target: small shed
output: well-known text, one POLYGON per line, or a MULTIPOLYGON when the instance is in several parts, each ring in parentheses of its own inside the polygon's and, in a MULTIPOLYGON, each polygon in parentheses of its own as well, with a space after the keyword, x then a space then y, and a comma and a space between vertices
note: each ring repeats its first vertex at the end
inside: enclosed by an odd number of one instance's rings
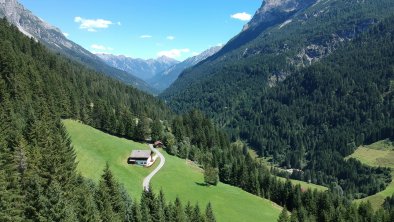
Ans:
POLYGON ((154 147, 157 148, 162 148, 164 146, 162 142, 161 141, 158 141, 154 142, 154 147))
POLYGON ((152 158, 152 151, 150 150, 133 150, 130 155, 130 156, 127 161, 129 165, 130 164, 134 164, 143 166, 147 166, 151 165, 154 161, 152 158))

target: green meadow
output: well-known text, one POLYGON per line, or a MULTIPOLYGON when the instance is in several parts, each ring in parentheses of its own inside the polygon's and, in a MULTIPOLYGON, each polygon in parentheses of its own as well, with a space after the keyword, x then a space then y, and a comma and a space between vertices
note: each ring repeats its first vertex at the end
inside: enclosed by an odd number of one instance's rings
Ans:
MULTIPOLYGON (((206 204, 210 201, 213 206, 217 221, 221 221, 225 222, 230 221, 277 221, 281 208, 270 201, 248 193, 236 187, 220 183, 216 186, 204 186, 203 171, 191 162, 168 155, 163 149, 162 152, 166 159, 166 163, 159 173, 154 176, 151 182, 152 188, 157 192, 162 188, 168 200, 174 200, 177 196, 182 200, 185 205, 188 200, 192 203, 199 203, 201 208, 205 208, 206 204)), ((157 163, 149 168, 127 165, 126 160, 132 149, 149 149, 147 145, 109 135, 93 128, 73 120, 65 120, 64 123, 68 131, 77 155, 78 166, 77 169, 84 177, 89 178, 95 181, 99 180, 106 163, 108 162, 113 173, 119 182, 124 185, 130 195, 134 198, 139 198, 142 191, 142 180, 146 176, 156 167, 157 163)))
POLYGON ((391 174, 393 178, 391 182, 386 188, 386 189, 376 194, 362 199, 356 200, 356 202, 366 201, 370 201, 373 207, 377 210, 383 203, 385 198, 392 195, 394 192, 394 145, 392 141, 386 140, 382 140, 367 146, 362 146, 357 149, 354 153, 346 158, 355 158, 359 160, 366 165, 388 167, 392 169, 392 173, 391 174))

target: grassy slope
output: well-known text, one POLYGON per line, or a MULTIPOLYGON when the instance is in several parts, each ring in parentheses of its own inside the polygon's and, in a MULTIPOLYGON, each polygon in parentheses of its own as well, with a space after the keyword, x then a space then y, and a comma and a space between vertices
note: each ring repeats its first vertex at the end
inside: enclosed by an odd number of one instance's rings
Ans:
MULTIPOLYGON (((390 167, 394 171, 394 144, 386 140, 383 140, 367 146, 359 147, 354 153, 347 158, 353 157, 359 160, 365 164, 372 166, 377 166, 390 167)), ((379 208, 382 204, 387 196, 391 196, 394 192, 394 172, 392 172, 392 178, 393 178, 392 182, 388 185, 386 189, 376 194, 356 201, 357 202, 366 201, 370 201, 375 209, 379 208)))
MULTIPOLYGON (((183 202, 190 201, 193 203, 198 202, 202 209, 210 201, 212 204, 218 221, 256 221, 256 217, 260 221, 276 221, 280 212, 280 207, 265 199, 250 194, 235 187, 220 183, 215 187, 209 187, 198 185, 203 183, 203 175, 200 169, 188 163, 184 160, 168 155, 164 152, 166 159, 166 164, 162 169, 152 180, 152 185, 155 190, 163 189, 167 198, 172 200, 179 196, 183 202)), ((139 149, 149 149, 146 145, 108 135, 95 129, 72 120, 65 120, 64 123, 70 135, 77 154, 78 166, 78 170, 83 176, 98 181, 106 162, 108 161, 113 172, 116 177, 126 188, 133 198, 139 197, 142 190, 142 180, 155 166, 149 169, 127 165, 126 160, 132 148, 139 149)))
POLYGON ((126 161, 132 149, 150 149, 147 145, 109 135, 88 126, 72 120, 65 120, 64 123, 72 140, 73 145, 77 155, 78 166, 77 170, 85 177, 92 179, 97 182, 99 180, 107 161, 116 178, 122 178, 121 181, 131 196, 135 197, 139 197, 142 191, 142 184, 143 178, 149 174, 153 170, 155 166, 147 169, 142 167, 128 165, 126 161))
MULTIPOLYGON (((308 183, 303 181, 290 179, 290 182, 291 180, 292 184, 297 185, 299 184, 302 188, 307 189, 317 189, 319 191, 324 191, 328 190, 328 188, 323 186, 314 184, 312 183, 308 183)), ((281 177, 277 177, 281 180, 284 181, 286 181, 286 178, 281 177)))

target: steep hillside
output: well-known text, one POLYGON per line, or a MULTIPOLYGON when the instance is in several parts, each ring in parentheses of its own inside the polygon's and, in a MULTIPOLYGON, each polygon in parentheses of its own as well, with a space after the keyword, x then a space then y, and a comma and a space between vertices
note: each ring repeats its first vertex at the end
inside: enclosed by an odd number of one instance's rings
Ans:
POLYGON ((112 67, 106 64, 98 57, 82 47, 66 38, 63 34, 60 29, 49 24, 39 18, 26 9, 16 0, 0 0, 0 18, 5 17, 8 21, 16 26, 23 33, 28 37, 32 37, 44 44, 52 50, 60 53, 97 71, 105 74, 137 88, 149 92, 156 92, 147 83, 136 77, 132 73, 128 73, 112 67))
POLYGON ((351 154, 358 145, 393 136, 393 100, 392 91, 393 39, 386 36, 391 36, 393 27, 389 24, 392 19, 376 26, 383 18, 393 14, 394 2, 382 0, 378 1, 320 1, 319 2, 292 17, 292 21, 272 26, 252 41, 238 49, 200 64, 184 73, 163 95, 167 102, 177 111, 186 110, 192 107, 200 108, 213 117, 219 123, 229 129, 233 136, 243 138, 262 155, 273 157, 273 162, 287 168, 303 169, 304 173, 294 174, 293 178, 329 186, 333 182, 339 184, 344 191, 357 197, 373 194, 382 189, 379 183, 387 185, 391 173, 363 167, 359 162, 343 161, 343 157, 351 154), (373 180, 369 175, 381 174, 373 180), (370 32, 368 27, 374 27, 370 32))
POLYGON ((352 0, 348 1, 336 0, 305 1, 295 0, 278 1, 273 0, 264 2, 251 21, 247 24, 242 32, 231 40, 214 56, 181 74, 177 81, 161 95, 173 109, 179 112, 195 108, 199 108, 212 117, 220 124, 226 126, 233 117, 232 113, 239 107, 248 107, 263 94, 266 89, 275 85, 302 67, 307 66, 327 56, 372 25, 393 14, 394 2, 389 0, 367 1, 352 0))
POLYGON ((149 82, 153 87, 161 92, 170 86, 178 77, 183 71, 195 65, 213 55, 221 49, 220 45, 209 49, 203 52, 196 56, 191 57, 181 62, 158 74, 152 78, 148 80, 148 84, 149 82))
POLYGON ((179 61, 163 56, 156 59, 150 59, 146 60, 140 59, 136 59, 120 55, 120 56, 113 55, 109 54, 97 54, 97 56, 104 60, 107 64, 111 66, 127 72, 135 74, 139 78, 146 81, 154 77, 158 74, 162 72, 179 63, 179 61))

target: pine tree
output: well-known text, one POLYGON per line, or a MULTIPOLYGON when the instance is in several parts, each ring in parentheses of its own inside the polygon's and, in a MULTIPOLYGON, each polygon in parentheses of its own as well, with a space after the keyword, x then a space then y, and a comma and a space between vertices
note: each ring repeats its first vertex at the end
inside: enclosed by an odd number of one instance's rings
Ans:
POLYGON ((60 221, 71 222, 76 221, 76 215, 73 208, 71 206, 66 200, 62 191, 59 184, 58 185, 57 181, 53 181, 45 192, 44 194, 46 198, 43 205, 44 207, 42 212, 42 216, 46 218, 47 221, 60 221))
POLYGON ((110 171, 108 163, 107 163, 105 168, 101 179, 99 183, 98 190, 96 194, 96 198, 98 209, 101 215, 101 219, 105 222, 108 221, 119 221, 124 219, 125 211, 124 205, 120 194, 118 184, 114 179, 111 171, 110 171))
POLYGON ((180 201, 178 197, 175 199, 174 206, 174 214, 175 216, 174 221, 177 222, 182 222, 186 221, 186 219, 185 215, 184 210, 180 201))
POLYGON ((160 120, 154 120, 151 124, 151 135, 152 141, 162 140, 163 138, 163 128, 161 123, 160 120))
POLYGON ((201 213, 198 203, 197 203, 194 208, 192 216, 190 221, 193 222, 198 222, 203 221, 203 215, 202 217, 201 213))
POLYGON ((216 222, 216 220, 213 212, 211 203, 209 202, 207 206, 205 211, 206 221, 209 222, 216 222))
POLYGON ((74 203, 76 214, 77 220, 82 222, 99 221, 100 221, 100 214, 97 208, 93 195, 95 191, 95 187, 93 187, 94 185, 89 186, 87 181, 86 183, 82 177, 83 176, 79 176, 77 180, 77 184, 76 191, 74 197, 74 203))
POLYGON ((133 216, 131 221, 134 222, 143 222, 143 218, 141 213, 140 206, 136 200, 134 200, 134 203, 132 205, 132 210, 133 216))
POLYGON ((185 207, 185 213, 187 222, 188 221, 192 221, 193 213, 193 208, 190 203, 190 201, 188 201, 185 207))
POLYGON ((281 212, 278 219, 278 222, 289 222, 290 220, 290 219, 288 215, 286 207, 284 207, 281 212))

